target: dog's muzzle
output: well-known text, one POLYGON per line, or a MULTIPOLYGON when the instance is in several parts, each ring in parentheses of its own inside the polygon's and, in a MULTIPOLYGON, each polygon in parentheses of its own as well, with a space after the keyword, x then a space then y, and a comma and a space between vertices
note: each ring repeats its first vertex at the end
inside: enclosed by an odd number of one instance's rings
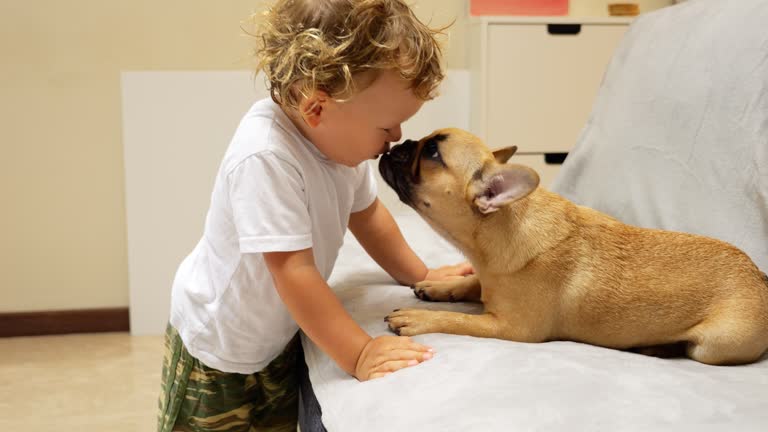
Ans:
POLYGON ((401 201, 408 205, 412 205, 412 199, 413 185, 418 182, 418 173, 414 167, 418 162, 418 142, 410 140, 406 140, 401 144, 393 146, 389 152, 381 156, 379 163, 379 170, 386 183, 395 190, 401 201))

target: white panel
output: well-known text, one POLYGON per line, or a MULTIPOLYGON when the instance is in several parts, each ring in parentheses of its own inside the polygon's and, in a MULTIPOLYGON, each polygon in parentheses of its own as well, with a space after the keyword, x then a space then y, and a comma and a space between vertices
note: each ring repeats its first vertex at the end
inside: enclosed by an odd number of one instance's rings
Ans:
MULTIPOLYGON (((192 249, 201 235, 215 175, 222 156, 240 119, 254 101, 266 95, 261 78, 254 79, 249 71, 124 72, 122 78, 129 272, 131 330, 133 334, 162 334, 168 318, 171 283, 178 264, 192 249)), ((468 128, 469 75, 468 71, 449 71, 440 97, 425 104, 422 110, 403 127, 404 137, 418 138, 440 127, 455 127, 468 128)), ((396 213, 404 210, 388 187, 380 180, 382 200, 396 213)))
POLYGON ((218 72, 124 72, 122 78, 128 245, 131 330, 133 334, 158 334, 163 331, 168 317, 171 283, 178 264, 193 248, 201 234, 216 171, 230 139, 241 117, 251 104, 266 93, 261 86, 255 87, 252 72, 218 72))

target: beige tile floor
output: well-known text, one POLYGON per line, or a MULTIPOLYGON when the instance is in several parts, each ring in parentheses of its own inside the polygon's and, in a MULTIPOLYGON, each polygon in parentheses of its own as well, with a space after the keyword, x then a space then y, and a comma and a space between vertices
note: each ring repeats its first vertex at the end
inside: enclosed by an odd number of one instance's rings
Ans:
POLYGON ((0 338, 0 432, 36 432, 40 431, 95 432, 151 432, 155 430, 155 417, 163 349, 161 336, 131 336, 125 333, 10 338, 0 338))

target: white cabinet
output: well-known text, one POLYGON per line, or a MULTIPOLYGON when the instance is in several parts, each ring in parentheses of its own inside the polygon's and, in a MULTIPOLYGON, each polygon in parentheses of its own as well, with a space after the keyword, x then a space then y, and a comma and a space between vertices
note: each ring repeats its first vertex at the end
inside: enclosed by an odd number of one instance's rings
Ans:
POLYGON ((529 155, 525 161, 540 173, 543 186, 547 187, 557 171, 557 166, 547 166, 544 159, 546 153, 567 153, 575 143, 581 130, 585 125, 605 69, 614 51, 632 20, 625 18, 603 18, 581 19, 572 17, 482 17, 472 21, 470 49, 471 77, 472 83, 471 126, 472 132, 483 138, 492 149, 517 144, 519 155, 529 155))

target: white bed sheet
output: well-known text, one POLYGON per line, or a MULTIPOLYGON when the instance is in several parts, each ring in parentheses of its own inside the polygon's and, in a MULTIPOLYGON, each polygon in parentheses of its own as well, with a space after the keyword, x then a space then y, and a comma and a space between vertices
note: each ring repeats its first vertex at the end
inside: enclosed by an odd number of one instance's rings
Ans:
MULTIPOLYGON (((421 431, 619 431, 685 431, 689 430, 768 431, 768 358, 754 365, 731 367, 708 366, 686 359, 666 360, 570 342, 533 344, 441 334, 415 336, 416 341, 433 346, 438 352, 434 359, 378 380, 361 383, 345 374, 318 348, 305 338, 304 344, 310 379, 323 413, 322 420, 328 431, 395 431, 415 429, 421 431)), ((365 253, 353 237, 348 236, 330 282, 354 318, 371 336, 389 334, 384 318, 392 309, 400 307, 422 307, 479 312, 480 305, 421 302, 408 287, 397 286, 365 253)), ((463 258, 412 212, 396 217, 407 239, 430 266, 459 262, 463 258)))

